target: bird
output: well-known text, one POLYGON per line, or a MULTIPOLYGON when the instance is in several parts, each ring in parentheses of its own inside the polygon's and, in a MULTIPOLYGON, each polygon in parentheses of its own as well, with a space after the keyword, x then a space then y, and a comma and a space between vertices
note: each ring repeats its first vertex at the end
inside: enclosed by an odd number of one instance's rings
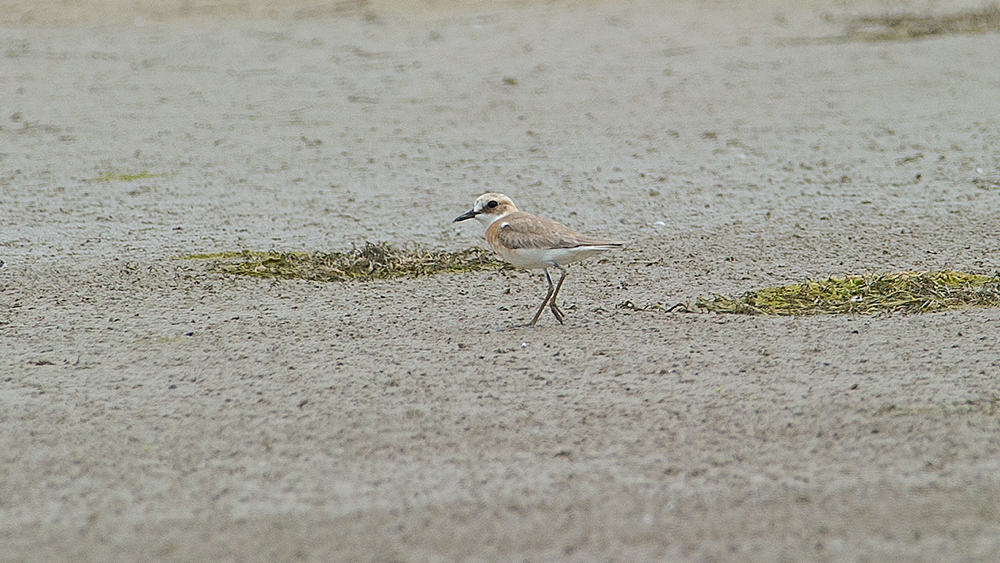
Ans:
POLYGON ((543 269, 548 285, 547 292, 533 319, 527 326, 535 326, 547 304, 559 323, 564 325, 565 315, 557 304, 557 297, 567 276, 566 265, 603 252, 623 248, 624 242, 601 239, 579 233, 556 221, 519 211, 511 199, 505 195, 491 192, 480 195, 471 210, 455 218, 453 222, 459 222, 474 218, 486 228, 486 239, 490 247, 505 261, 517 267, 528 269, 543 269), (561 271, 559 282, 554 285, 548 270, 551 266, 561 271))

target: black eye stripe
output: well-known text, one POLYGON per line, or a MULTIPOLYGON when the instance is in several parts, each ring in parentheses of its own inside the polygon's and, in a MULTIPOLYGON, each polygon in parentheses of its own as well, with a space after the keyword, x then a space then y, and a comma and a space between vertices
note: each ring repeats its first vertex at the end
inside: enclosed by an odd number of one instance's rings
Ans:
POLYGON ((497 207, 498 203, 498 202, 494 200, 490 200, 487 205, 489 208, 493 208, 497 207))

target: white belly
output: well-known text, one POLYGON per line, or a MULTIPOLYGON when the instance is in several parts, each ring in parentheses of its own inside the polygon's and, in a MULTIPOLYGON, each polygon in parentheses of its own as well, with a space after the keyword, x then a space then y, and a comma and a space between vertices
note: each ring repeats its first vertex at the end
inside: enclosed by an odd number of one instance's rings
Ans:
POLYGON ((544 249, 517 249, 513 250, 503 249, 497 249, 498 254, 506 261, 515 266, 528 269, 553 267, 557 265, 561 266, 584 259, 612 248, 608 247, 578 247, 574 248, 544 249))

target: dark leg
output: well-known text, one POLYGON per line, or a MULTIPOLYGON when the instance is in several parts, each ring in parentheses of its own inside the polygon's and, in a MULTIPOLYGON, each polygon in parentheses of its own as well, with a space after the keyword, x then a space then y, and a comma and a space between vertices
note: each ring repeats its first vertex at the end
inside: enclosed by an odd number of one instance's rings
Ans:
POLYGON ((562 273, 562 275, 553 293, 549 302, 550 308, 553 314, 559 323, 563 325, 565 316, 563 312, 557 307, 557 297, 560 290, 566 277, 567 273, 565 269, 557 265, 562 273))
POLYGON ((546 305, 549 303, 550 299, 553 295, 554 290, 553 283, 550 276, 546 269, 543 268, 548 284, 547 293, 541 305, 535 315, 533 319, 528 326, 532 326, 535 325, 539 318, 546 305))

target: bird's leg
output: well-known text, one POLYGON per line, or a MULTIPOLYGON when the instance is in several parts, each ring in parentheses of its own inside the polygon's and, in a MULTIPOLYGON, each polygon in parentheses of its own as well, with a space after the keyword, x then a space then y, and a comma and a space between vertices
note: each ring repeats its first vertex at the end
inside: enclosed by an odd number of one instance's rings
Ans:
POLYGON ((549 302, 550 308, 553 314, 559 323, 563 325, 565 316, 563 312, 557 307, 557 297, 560 290, 567 275, 567 271, 563 267, 556 265, 562 273, 561 277, 553 293, 549 302))
POLYGON ((542 303, 531 322, 530 322, 528 326, 532 326, 535 325, 539 318, 546 305, 550 302, 550 299, 553 295, 554 288, 553 283, 549 275, 548 270, 543 268, 548 283, 548 287, 546 295, 542 303))

